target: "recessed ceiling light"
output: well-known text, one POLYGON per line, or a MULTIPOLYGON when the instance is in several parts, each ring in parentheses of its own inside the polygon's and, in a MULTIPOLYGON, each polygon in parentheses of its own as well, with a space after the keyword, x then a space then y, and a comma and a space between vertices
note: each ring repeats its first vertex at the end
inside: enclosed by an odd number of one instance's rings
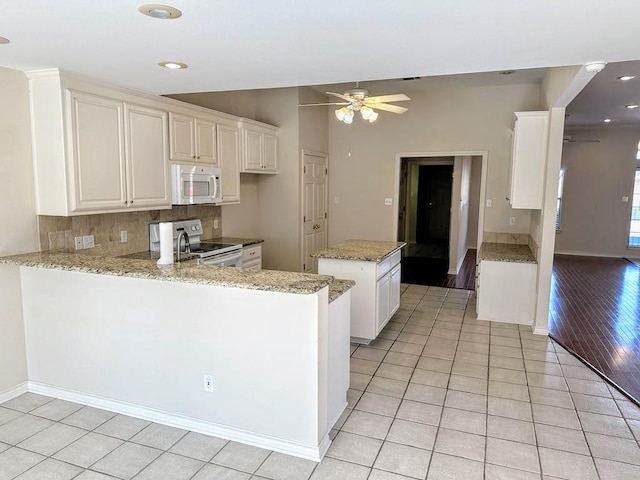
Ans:
POLYGON ((631 80, 635 78, 635 75, 625 75, 617 77, 617 79, 623 81, 627 81, 631 80))
POLYGON ((188 68, 188 65, 183 63, 178 62, 164 61, 163 62, 159 62, 158 65, 170 69, 184 69, 188 68))
POLYGON ((610 118, 606 118, 602 121, 605 123, 609 123, 613 120, 610 118))
POLYGON ((155 4, 145 4, 138 8, 139 12, 143 14, 154 18, 163 19, 174 19, 178 18, 182 15, 181 11, 173 7, 165 5, 155 4))
POLYGON ((502 75, 510 75, 515 73, 517 71, 513 70, 507 70, 499 72, 502 75))
POLYGON ((10 40, 4 37, 0 37, 0 44, 6 44, 10 43, 10 40))
POLYGON ((630 104, 625 106, 627 107, 625 108, 629 109, 633 109, 638 108, 639 105, 637 104, 630 104))

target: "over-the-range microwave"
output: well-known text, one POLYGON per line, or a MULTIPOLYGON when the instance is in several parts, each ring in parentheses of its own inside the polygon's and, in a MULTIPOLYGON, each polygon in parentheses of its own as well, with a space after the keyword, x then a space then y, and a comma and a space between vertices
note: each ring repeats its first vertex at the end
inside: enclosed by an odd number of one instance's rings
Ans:
POLYGON ((220 203, 222 199, 221 178, 221 169, 217 167, 171 164, 172 202, 173 205, 215 204, 220 203))

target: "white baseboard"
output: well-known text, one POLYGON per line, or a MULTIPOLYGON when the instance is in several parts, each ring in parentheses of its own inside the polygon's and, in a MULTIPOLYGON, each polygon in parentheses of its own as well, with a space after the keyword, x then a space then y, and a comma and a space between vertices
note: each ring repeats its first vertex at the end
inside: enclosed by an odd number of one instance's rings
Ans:
POLYGON ((85 393, 35 382, 28 382, 28 390, 34 393, 45 395, 117 413, 127 415, 165 425, 238 442, 318 462, 322 459, 328 449, 331 442, 328 433, 318 446, 305 445, 235 428, 220 424, 152 408, 120 401, 85 393))
POLYGON ((595 257, 614 258, 623 258, 623 256, 618 254, 609 254, 596 252, 574 251, 562 251, 554 251, 554 254, 564 255, 581 256, 595 257))
POLYGON ((534 326, 532 329, 534 335, 542 335, 547 336, 549 335, 549 331, 548 328, 544 327, 540 327, 534 326))
POLYGON ((0 404, 6 402, 23 394, 28 392, 28 382, 25 381, 15 386, 0 392, 0 404))

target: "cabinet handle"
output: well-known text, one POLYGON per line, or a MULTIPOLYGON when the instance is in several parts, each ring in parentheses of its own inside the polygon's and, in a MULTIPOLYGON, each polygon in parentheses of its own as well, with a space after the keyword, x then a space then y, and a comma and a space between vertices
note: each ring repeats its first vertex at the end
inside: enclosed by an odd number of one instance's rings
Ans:
POLYGON ((194 159, 196 159, 196 156, 194 155, 191 157, 194 159))
POLYGON ((197 159, 200 159, 202 157, 198 156, 197 155, 197 159))
POLYGON ((135 202, 132 200, 131 199, 130 204, 133 204, 135 202))
POLYGON ((128 203, 128 201, 125 200, 124 203, 126 206, 128 203))

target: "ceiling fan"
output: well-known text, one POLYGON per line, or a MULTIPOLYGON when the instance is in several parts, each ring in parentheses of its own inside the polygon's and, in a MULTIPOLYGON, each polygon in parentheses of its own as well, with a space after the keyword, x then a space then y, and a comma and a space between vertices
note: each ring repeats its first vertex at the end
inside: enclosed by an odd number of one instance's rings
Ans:
POLYGON ((372 123, 377 119, 378 114, 375 110, 381 110, 399 114, 405 113, 408 109, 405 107, 390 104, 385 102, 394 102, 409 101, 410 99, 406 94, 396 94, 377 96, 370 96, 370 92, 366 89, 360 88, 358 83, 356 83, 356 88, 348 90, 344 93, 326 92, 324 93, 340 98, 343 102, 335 102, 304 104, 298 106, 323 106, 330 105, 343 106, 335 111, 337 119, 347 124, 351 124, 355 113, 359 111, 364 119, 372 123))
POLYGON ((600 143, 600 139, 574 139, 570 136, 564 136, 563 139, 563 144, 582 143, 600 143))

